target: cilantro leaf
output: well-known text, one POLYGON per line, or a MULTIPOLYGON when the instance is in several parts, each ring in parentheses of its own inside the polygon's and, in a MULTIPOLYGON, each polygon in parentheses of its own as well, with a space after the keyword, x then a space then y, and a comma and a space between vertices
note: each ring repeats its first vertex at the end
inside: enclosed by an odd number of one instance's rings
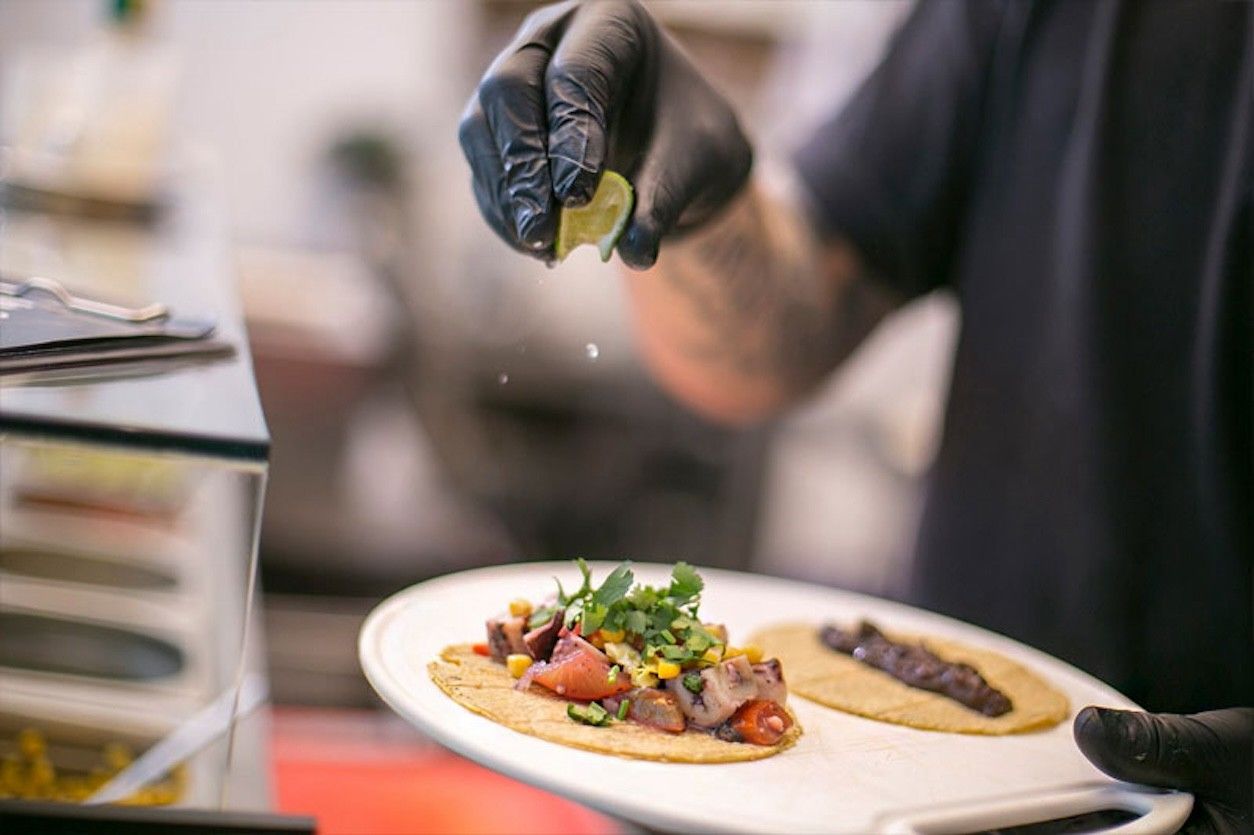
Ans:
POLYGON ((613 632, 621 630, 625 630, 625 621, 627 612, 621 603, 610 606, 608 613, 605 618, 602 628, 608 631, 613 632))
POLYGON ((630 568, 630 562, 623 562, 614 569, 593 594, 593 600, 598 603, 607 606, 617 602, 625 597, 634 580, 634 575, 630 568))
POLYGON ((582 634, 590 636, 600 628, 604 621, 607 613, 607 609, 604 605, 594 602, 589 602, 583 608, 583 612, 581 620, 582 628, 582 634))
POLYGON ((575 562, 582 576, 582 582, 580 588, 574 593, 570 595, 565 594, 564 590, 560 581, 555 577, 554 579, 558 587, 558 600, 560 605, 565 606, 571 602, 585 597, 589 592, 591 588, 590 583, 591 573, 586 561, 582 558, 577 558, 575 562))
POLYGON ((631 591, 627 598, 629 604, 639 610, 647 610, 653 607, 657 603, 659 595, 655 589, 651 587, 642 585, 637 587, 631 591))
POLYGON ((625 618, 624 625, 627 632, 639 635, 643 635, 648 627, 648 618, 644 611, 638 609, 634 609, 627 612, 625 618))
POLYGON ((698 575, 693 567, 687 563, 683 561, 676 563, 672 571, 672 581, 668 592, 669 596, 686 600, 697 597, 703 589, 704 585, 702 578, 698 575))

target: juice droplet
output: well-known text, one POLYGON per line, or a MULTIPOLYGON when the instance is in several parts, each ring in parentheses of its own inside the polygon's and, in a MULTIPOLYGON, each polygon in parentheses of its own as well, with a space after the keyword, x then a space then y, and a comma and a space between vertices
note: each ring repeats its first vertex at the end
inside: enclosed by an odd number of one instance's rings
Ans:
POLYGON ((596 361, 599 356, 599 347, 594 343, 587 343, 585 347, 585 352, 589 360, 596 361))
POLYGON ((509 379, 509 375, 505 372, 501 372, 498 376, 498 384, 504 385, 508 383, 509 379))

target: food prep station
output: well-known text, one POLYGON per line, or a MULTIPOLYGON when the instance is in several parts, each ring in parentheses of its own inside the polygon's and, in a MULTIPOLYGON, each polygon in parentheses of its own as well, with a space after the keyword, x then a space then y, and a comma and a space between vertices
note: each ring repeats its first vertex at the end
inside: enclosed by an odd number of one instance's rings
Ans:
MULTIPOLYGON (((0 780, 0 803, 83 801, 114 774, 180 728, 204 726, 214 703, 237 709, 236 689, 245 678, 264 691, 260 639, 249 596, 255 594, 257 536, 265 486, 269 442, 236 303, 222 216, 210 190, 187 183, 167 194, 156 222, 141 224, 7 205, 0 231, 0 264, 7 273, 51 275, 72 294, 136 306, 160 300, 178 314, 213 318, 220 338, 235 346, 232 358, 173 363, 166 361, 0 376, 0 780)), ((264 709, 210 731, 161 777, 126 798, 129 804, 207 809, 262 810, 271 807, 264 709)))

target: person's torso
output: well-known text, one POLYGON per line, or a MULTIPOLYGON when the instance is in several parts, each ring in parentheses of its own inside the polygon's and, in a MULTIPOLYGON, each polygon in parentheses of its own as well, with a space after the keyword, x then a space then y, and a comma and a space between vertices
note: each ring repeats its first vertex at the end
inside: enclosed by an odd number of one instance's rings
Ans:
POLYGON ((1236 3, 1061 3, 1009 6, 993 57, 970 196, 950 279, 961 301, 963 321, 942 442, 920 533, 915 600, 989 626, 1067 658, 1157 710, 1201 708, 1251 695, 1252 397, 1251 159, 1251 8, 1236 3))

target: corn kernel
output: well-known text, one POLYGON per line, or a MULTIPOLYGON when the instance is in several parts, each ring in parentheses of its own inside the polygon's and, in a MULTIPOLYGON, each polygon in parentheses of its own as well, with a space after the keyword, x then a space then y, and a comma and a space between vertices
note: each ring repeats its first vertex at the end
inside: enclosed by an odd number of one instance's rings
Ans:
POLYGON ((532 614, 533 610, 532 604, 527 600, 521 598, 513 600, 509 603, 509 611, 512 616, 528 617, 532 614))
POLYGON ((605 643, 620 643, 625 639, 626 635, 625 630, 621 629, 615 630, 610 630, 602 629, 598 631, 605 643))
POLYGON ((103 751, 104 759, 107 767, 116 772, 121 770, 131 764, 134 757, 129 747, 120 743, 111 743, 105 745, 103 751))
POLYGON ((708 648, 702 655, 702 659, 708 663, 715 664, 722 660, 723 656, 723 646, 715 645, 708 648))
POLYGON ((23 755, 29 759, 34 759, 44 754, 46 747, 46 741, 40 732, 32 728, 26 728, 19 732, 17 736, 18 746, 23 755))
POLYGON ((681 668, 679 664, 668 660, 663 659, 658 661, 657 666, 657 674, 660 679, 673 679, 679 675, 681 668))
POLYGON ((509 672, 513 678, 521 678, 531 665, 533 660, 529 655, 523 654, 511 654, 507 656, 506 663, 509 672))
POLYGON ((724 648, 722 659, 725 660, 729 660, 737 656, 745 654, 745 650, 742 648, 729 645, 724 648))
POLYGON ((748 644, 743 647, 744 653, 751 664, 755 664, 760 663, 763 657, 763 650, 757 644, 748 644))

